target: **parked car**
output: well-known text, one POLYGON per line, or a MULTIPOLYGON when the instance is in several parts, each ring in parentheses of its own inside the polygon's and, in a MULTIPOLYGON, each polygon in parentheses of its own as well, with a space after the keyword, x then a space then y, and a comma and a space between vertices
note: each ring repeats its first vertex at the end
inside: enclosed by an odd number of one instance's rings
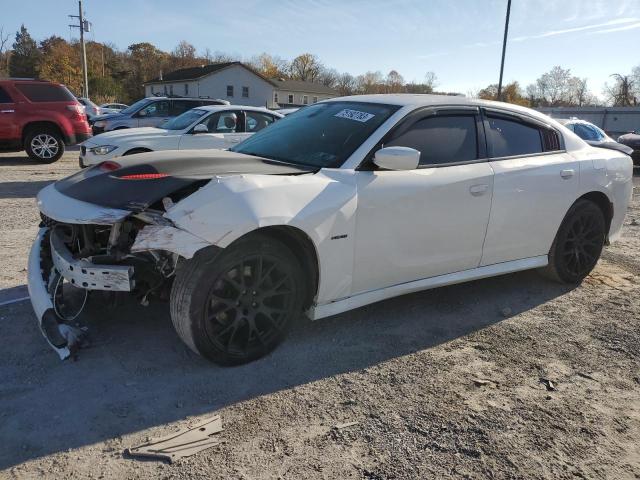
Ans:
POLYGON ((204 106, 187 111, 157 127, 147 127, 112 131, 97 135, 82 144, 79 162, 81 167, 93 165, 122 156, 160 150, 211 149, 222 149, 229 148, 269 125, 283 116, 266 108, 229 105, 221 106, 204 106))
POLYGON ((43 333, 62 359, 74 349, 74 331, 68 320, 78 314, 84 301, 72 310, 63 286, 74 285, 82 292, 97 290, 130 292, 144 299, 155 293, 170 292, 169 312, 179 337, 195 352, 219 364, 238 364, 257 359, 276 347, 303 313, 315 320, 410 292, 534 268, 563 283, 577 284, 595 267, 605 242, 618 240, 632 191, 632 159, 614 150, 595 149, 550 118, 530 109, 508 104, 437 95, 367 95, 332 99, 314 104, 265 128, 229 150, 149 152, 101 163, 44 188, 37 196, 43 222, 32 248, 28 270, 29 294, 43 333))
POLYGON ((618 142, 627 146, 633 150, 631 154, 635 166, 640 166, 640 134, 634 131, 625 134, 618 137, 618 142))
POLYGON ((128 105, 119 103, 106 103, 99 106, 104 114, 111 113, 117 113, 124 109, 125 109, 129 106, 128 105))
POLYGON ((35 160, 48 163, 54 162, 62 156, 66 145, 74 145, 83 141, 92 135, 83 107, 68 89, 63 85, 46 81, 27 79, 10 79, 0 79, 0 151, 18 151, 25 150, 29 157, 35 160))
POLYGON ((94 135, 109 131, 126 128, 157 126, 168 120, 181 114, 186 111, 199 106, 210 105, 228 105, 229 101, 212 99, 177 97, 156 97, 143 98, 117 113, 102 115, 93 118, 92 126, 94 135))
POLYGON ((606 148, 616 150, 631 156, 633 149, 621 143, 616 142, 597 126, 589 122, 575 118, 569 119, 558 119, 558 122, 568 128, 590 145, 595 147, 606 148))
POLYGON ((90 122, 91 122, 94 117, 101 115, 104 113, 100 107, 99 107, 93 102, 89 99, 84 97, 79 97, 78 100, 85 108, 85 112, 90 122))

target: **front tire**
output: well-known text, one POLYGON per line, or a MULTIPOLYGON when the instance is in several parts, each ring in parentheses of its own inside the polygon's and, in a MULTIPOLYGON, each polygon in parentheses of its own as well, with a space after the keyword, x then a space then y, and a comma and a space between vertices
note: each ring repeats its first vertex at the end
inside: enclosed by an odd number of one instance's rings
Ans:
POLYGON ((170 306, 172 322, 179 336, 193 351, 220 365, 238 365, 258 359, 273 350, 285 337, 291 325, 301 315, 305 294, 305 282, 299 262, 289 248, 280 242, 262 234, 253 234, 239 240, 225 249, 207 249, 198 253, 193 259, 187 261, 178 269, 171 293, 170 306))
POLYGON ((545 276, 561 283, 574 284, 580 283, 593 269, 599 260, 604 244, 606 236, 606 221, 602 210, 594 203, 588 200, 580 199, 568 211, 558 231, 549 253, 549 265, 540 271, 545 276))
POLYGON ((27 133, 24 146, 26 152, 31 159, 44 163, 52 163, 61 158, 65 150, 65 145, 61 135, 54 128, 35 128, 27 133))

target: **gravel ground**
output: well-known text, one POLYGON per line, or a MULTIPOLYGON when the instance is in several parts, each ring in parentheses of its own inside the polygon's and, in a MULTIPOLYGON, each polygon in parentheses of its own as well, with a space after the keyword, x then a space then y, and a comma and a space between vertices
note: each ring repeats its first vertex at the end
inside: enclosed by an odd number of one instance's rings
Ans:
MULTIPOLYGON (((81 352, 78 362, 60 362, 41 337, 28 301, 0 307, 0 323, 5 341, 0 360, 0 478, 160 478, 164 479, 319 478, 409 479, 422 478, 640 478, 640 177, 636 177, 635 195, 621 242, 609 247, 594 273, 575 289, 548 283, 531 271, 404 296, 318 322, 302 322, 283 345, 267 358, 246 366, 222 369, 191 354, 172 330, 166 305, 154 304, 145 308, 126 301, 111 309, 92 306, 84 317, 91 330, 93 347, 81 352), (215 411, 223 417, 225 443, 174 464, 133 459, 123 455, 124 448, 202 420, 215 411), (344 422, 358 422, 348 428, 335 428, 344 422), (555 389, 549 390, 541 379, 551 380, 555 389)), ((25 295, 27 253, 39 223, 33 197, 47 183, 77 170, 77 152, 71 151, 54 165, 37 165, 20 154, 0 154, 0 301, 25 295)))

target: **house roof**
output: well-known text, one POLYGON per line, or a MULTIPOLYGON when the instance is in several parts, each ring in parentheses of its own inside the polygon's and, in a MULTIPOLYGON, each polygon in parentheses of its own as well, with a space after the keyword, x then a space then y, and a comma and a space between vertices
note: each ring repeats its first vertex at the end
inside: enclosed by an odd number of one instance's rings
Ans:
POLYGON ((199 79, 234 65, 238 65, 246 69, 266 81, 272 83, 269 79, 240 62, 234 61, 236 62, 227 62, 204 65, 176 70, 163 75, 162 78, 156 78, 145 82, 145 84, 156 83, 163 83, 199 79))
POLYGON ((280 90, 286 91, 303 92, 334 95, 339 95, 335 90, 320 83, 311 82, 295 80, 273 79, 270 82, 280 90))
POLYGON ((191 80, 196 80, 217 72, 234 65, 239 65, 272 85, 278 89, 288 91, 314 93, 322 94, 337 95, 336 91, 322 84, 318 83, 296 80, 270 79, 265 77, 248 66, 236 61, 232 62, 217 63, 181 69, 165 74, 160 79, 159 77, 145 82, 145 85, 155 83, 162 83, 191 80))

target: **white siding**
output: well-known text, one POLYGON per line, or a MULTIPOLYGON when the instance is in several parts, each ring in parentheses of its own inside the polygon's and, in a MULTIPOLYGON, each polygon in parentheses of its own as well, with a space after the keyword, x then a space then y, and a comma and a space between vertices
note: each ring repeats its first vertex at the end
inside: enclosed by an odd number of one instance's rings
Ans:
POLYGON ((237 64, 212 74, 204 78, 200 79, 197 95, 227 100, 234 104, 254 106, 272 106, 273 102, 273 92, 274 88, 271 84, 237 64), (227 86, 232 84, 234 92, 234 97, 227 97, 227 86), (242 97, 242 87, 249 87, 249 98, 242 97))

